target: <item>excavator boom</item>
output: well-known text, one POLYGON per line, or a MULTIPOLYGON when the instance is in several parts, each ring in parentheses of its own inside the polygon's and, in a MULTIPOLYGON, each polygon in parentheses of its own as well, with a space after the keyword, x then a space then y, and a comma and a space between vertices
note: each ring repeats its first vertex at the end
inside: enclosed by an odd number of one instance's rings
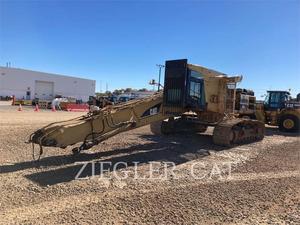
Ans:
POLYGON ((99 110, 91 112, 86 115, 74 119, 50 124, 34 132, 30 137, 30 142, 43 146, 48 146, 64 148, 78 143, 82 143, 79 148, 74 149, 74 151, 79 151, 91 148, 93 146, 98 144, 102 141, 119 133, 143 126, 154 122, 163 120, 166 118, 162 112, 162 99, 163 93, 159 92, 146 98, 129 101, 129 102, 113 106, 109 106, 99 110))

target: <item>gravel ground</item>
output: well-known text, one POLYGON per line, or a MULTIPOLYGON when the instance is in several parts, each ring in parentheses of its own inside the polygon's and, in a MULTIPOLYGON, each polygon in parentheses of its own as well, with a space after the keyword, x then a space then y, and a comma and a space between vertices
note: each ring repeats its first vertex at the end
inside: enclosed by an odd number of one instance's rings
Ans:
POLYGON ((148 126, 118 135, 98 145, 76 157, 72 157, 70 149, 47 148, 38 166, 32 162, 32 152, 31 145, 25 144, 29 134, 47 123, 67 119, 82 115, 79 113, 41 111, 35 113, 31 107, 25 107, 22 112, 18 112, 16 107, 0 104, 0 224, 166 224, 300 224, 300 169, 299 136, 280 133, 276 128, 268 127, 265 139, 261 142, 228 148, 212 145, 212 127, 205 134, 190 134, 161 137, 152 135, 148 126), (112 166, 118 166, 115 171, 106 172, 107 167, 101 168, 100 163, 111 162, 112 166), (86 166, 78 179, 74 179, 83 166, 86 166), (95 174, 91 174, 92 165, 95 165, 95 174), (151 168, 155 170, 153 174, 149 173, 151 168), (121 166, 118 162, 125 162, 121 166), (134 161, 138 166, 134 167, 134 161))

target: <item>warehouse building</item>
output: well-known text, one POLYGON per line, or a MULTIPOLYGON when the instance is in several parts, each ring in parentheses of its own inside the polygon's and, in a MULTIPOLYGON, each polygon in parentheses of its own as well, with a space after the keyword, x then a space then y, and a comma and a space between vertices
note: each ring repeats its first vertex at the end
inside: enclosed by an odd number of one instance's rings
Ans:
POLYGON ((88 101, 89 96, 95 96, 95 87, 96 83, 95 80, 92 80, 74 77, 61 75, 47 73, 28 70, 8 67, 0 67, 0 96, 14 96, 18 99, 22 99, 31 100, 37 98, 44 100, 52 100, 55 96, 70 97, 78 99, 76 100, 88 101))

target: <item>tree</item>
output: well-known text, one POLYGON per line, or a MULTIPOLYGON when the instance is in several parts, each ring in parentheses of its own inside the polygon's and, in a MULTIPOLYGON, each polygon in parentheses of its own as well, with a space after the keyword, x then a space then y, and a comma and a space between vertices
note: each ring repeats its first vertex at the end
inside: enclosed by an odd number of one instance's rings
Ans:
POLYGON ((124 89, 117 89, 113 91, 114 96, 115 95, 119 95, 123 93, 124 93, 124 89))
POLYGON ((138 91, 142 92, 146 92, 149 91, 145 88, 141 88, 143 89, 139 89, 138 91))
POLYGON ((110 96, 112 95, 111 91, 107 91, 106 90, 105 95, 110 96))
POLYGON ((101 97, 105 95, 104 93, 97 92, 94 94, 98 97, 101 97))
POLYGON ((134 90, 131 88, 126 88, 125 91, 125 93, 129 93, 130 92, 134 90))

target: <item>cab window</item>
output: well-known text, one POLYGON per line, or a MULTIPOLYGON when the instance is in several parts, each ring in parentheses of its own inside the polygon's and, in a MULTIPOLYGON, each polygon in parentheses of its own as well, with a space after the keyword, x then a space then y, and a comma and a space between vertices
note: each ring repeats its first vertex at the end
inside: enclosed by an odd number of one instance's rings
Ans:
POLYGON ((189 93, 190 97, 194 98, 192 99, 198 99, 196 100, 200 99, 201 95, 201 84, 193 81, 191 81, 190 84, 190 88, 189 93))
POLYGON ((190 70, 190 76, 193 78, 200 79, 198 78, 203 78, 203 75, 199 72, 192 70, 190 70))

